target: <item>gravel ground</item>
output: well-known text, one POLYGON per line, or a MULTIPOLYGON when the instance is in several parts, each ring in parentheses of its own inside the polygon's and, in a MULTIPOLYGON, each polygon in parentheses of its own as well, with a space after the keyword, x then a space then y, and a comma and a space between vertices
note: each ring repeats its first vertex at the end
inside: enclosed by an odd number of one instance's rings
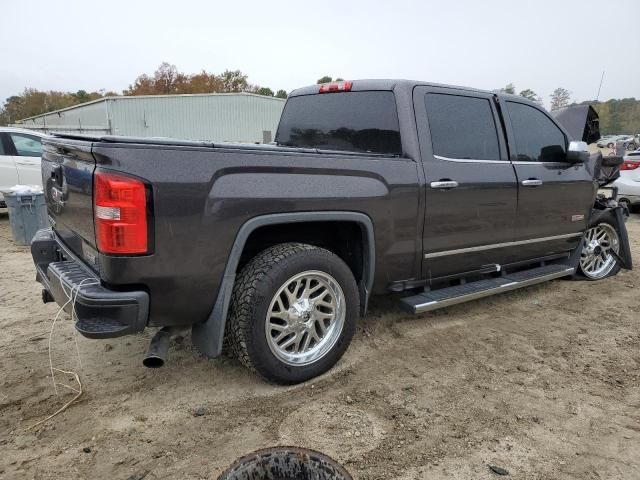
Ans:
MULTIPOLYGON (((390 298, 374 300, 369 316, 361 322, 353 344, 337 368, 310 383, 286 388, 265 384, 230 359, 206 360, 191 347, 188 332, 173 341, 168 364, 161 370, 147 370, 140 364, 152 332, 108 341, 93 341, 75 335, 69 316, 61 315, 47 344, 57 306, 41 303, 28 248, 15 246, 11 241, 6 213, 0 214, 0 479, 108 479, 211 479, 237 457, 259 448, 275 445, 295 445, 319 449, 341 462, 358 479, 495 479, 488 465, 503 467, 513 479, 640 479, 640 274, 636 269, 598 283, 557 281, 415 317, 402 313, 390 298), (55 368, 78 372, 84 394, 63 413, 33 429, 27 429, 71 400, 75 393, 61 386, 55 394, 49 369, 49 354, 55 368)), ((640 259, 640 218, 636 216, 628 222, 635 257, 640 259)), ((74 386, 73 377, 58 373, 56 380, 74 386)))

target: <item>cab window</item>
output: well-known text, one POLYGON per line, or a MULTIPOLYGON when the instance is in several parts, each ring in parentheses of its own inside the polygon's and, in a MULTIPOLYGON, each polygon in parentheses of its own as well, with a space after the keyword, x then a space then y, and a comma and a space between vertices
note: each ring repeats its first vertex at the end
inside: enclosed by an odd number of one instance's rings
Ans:
POLYGON ((518 161, 551 162, 566 162, 566 139, 564 134, 553 121, 542 112, 534 107, 520 103, 507 101, 506 104, 515 140, 515 148, 518 161))
POLYGON ((434 154, 445 157, 455 159, 500 160, 500 154, 497 130, 490 103, 488 99, 446 94, 430 93, 425 96, 425 101, 434 154))
POLYGON ((24 134, 10 133, 10 137, 13 143, 18 156, 39 157, 41 156, 42 146, 41 141, 39 137, 24 134))
POLYGON ((389 91, 362 91, 294 96, 289 98, 284 108, 275 139, 279 145, 365 153, 370 153, 397 156, 402 153, 399 123, 394 94, 389 91))

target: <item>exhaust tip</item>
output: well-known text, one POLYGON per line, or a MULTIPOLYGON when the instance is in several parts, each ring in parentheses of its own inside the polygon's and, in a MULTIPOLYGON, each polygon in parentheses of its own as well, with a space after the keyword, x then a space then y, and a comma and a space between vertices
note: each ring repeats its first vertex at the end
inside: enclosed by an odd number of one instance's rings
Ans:
POLYGON ((148 356, 143 359, 143 365, 148 368, 160 368, 164 366, 165 362, 166 361, 162 358, 157 356, 148 356))
POLYGON ((149 349, 147 354, 143 360, 143 365, 148 368, 160 368, 165 364, 169 347, 169 343, 172 332, 170 328, 165 327, 159 330, 150 341, 149 349))

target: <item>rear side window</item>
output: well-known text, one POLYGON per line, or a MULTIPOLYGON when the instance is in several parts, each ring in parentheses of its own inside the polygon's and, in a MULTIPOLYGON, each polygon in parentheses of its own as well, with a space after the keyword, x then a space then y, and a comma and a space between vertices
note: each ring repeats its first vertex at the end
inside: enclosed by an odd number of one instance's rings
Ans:
POLYGON ((41 141, 39 137, 23 134, 9 133, 15 147, 17 155, 19 156, 40 157, 42 149, 41 141))
POLYGON ((517 160, 522 161, 557 162, 566 162, 566 140, 562 131, 543 113, 537 109, 528 105, 514 102, 506 102, 508 114, 510 118, 516 145, 517 160))
POLYGON ((367 153, 398 155, 402 153, 397 111, 393 92, 385 91, 367 91, 318 94, 292 97, 286 102, 275 139, 279 145, 367 153))
POLYGON ((429 93, 425 96, 425 100, 434 154, 445 157, 460 159, 500 160, 498 137, 494 118, 489 100, 481 98, 444 94, 429 93))

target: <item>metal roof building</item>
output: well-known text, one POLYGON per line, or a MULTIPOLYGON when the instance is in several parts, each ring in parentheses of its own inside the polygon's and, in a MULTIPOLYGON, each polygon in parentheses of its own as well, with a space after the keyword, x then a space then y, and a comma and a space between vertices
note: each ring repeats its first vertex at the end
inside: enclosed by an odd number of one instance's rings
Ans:
POLYGON ((54 133, 122 135, 144 137, 168 137, 192 140, 269 143, 273 139, 285 101, 279 98, 246 93, 225 93, 219 94, 166 95, 108 97, 25 119, 15 126, 54 133))

